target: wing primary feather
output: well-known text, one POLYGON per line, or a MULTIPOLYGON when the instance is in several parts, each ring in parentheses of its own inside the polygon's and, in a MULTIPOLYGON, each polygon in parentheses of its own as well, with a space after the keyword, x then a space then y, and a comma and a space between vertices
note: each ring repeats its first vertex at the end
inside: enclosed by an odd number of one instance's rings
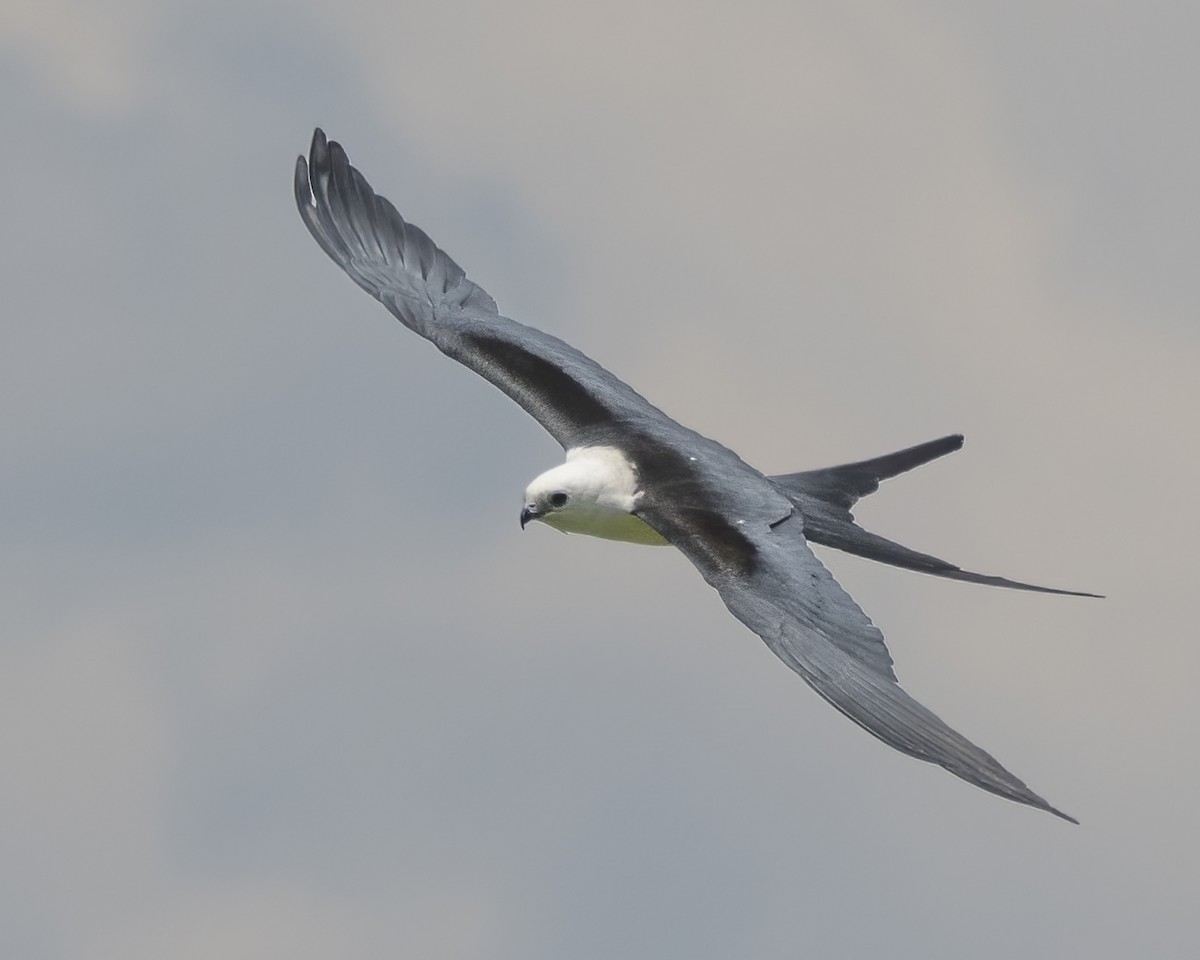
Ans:
POLYGON ((872 735, 900 752, 938 765, 963 780, 999 796, 1046 811, 1075 824, 1078 820, 1048 803, 990 755, 957 732, 904 691, 895 680, 861 662, 830 640, 830 628, 837 629, 837 625, 806 621, 783 609, 762 592, 746 584, 727 585, 719 591, 730 612, 762 637, 769 648, 827 702, 872 735))
MULTIPOLYGON (((805 655, 784 659, 819 695, 850 719, 885 743, 906 754, 938 765, 962 779, 996 795, 1043 810, 1074 824, 1080 823, 1077 819, 1050 804, 1004 767, 992 756, 955 731, 896 684, 890 683, 849 661, 832 647, 811 644, 811 637, 799 640, 805 655)), ((781 635, 780 643, 795 641, 781 635)))
POLYGON ((739 528, 754 549, 754 565, 738 569, 717 563, 697 545, 697 530, 650 511, 643 518, 688 556, 718 593, 732 614, 763 639, 769 648, 827 702, 881 741, 906 754, 941 766, 956 776, 991 793, 1049 812, 1073 823, 1077 820, 1048 803, 986 752, 947 725, 900 687, 881 633, 811 551, 805 540, 802 521, 793 516, 774 524, 748 525, 739 528))
POLYGON ((405 326, 434 343, 443 352, 494 384, 539 421, 565 447, 612 442, 621 432, 639 431, 650 438, 688 439, 696 445, 716 445, 678 425, 607 370, 561 340, 501 316, 493 299, 418 227, 406 221, 387 199, 374 193, 367 180, 350 162, 343 148, 316 129, 307 159, 300 157, 295 166, 294 189, 299 214, 319 246, 353 281, 387 307, 405 326))

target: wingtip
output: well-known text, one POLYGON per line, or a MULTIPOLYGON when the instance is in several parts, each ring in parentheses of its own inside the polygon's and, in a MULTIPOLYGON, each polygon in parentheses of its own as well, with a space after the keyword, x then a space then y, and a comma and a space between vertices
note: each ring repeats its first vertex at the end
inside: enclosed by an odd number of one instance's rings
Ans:
POLYGON ((309 177, 308 163, 304 156, 299 156, 296 162, 294 174, 294 192, 296 201, 301 210, 312 204, 313 199, 309 177))
MULTIPOLYGON (((1014 581, 997 584, 1003 586, 1014 585, 1018 588, 1053 595, 1098 599, 1106 599, 1107 596, 1090 592, 1057 588, 1038 587, 1014 581)), ((992 578, 999 580, 1003 578, 992 578)))
POLYGON ((1036 587, 1014 581, 1010 583, 1002 583, 998 585, 1005 586, 1014 585, 1019 589, 1023 589, 1028 591, 1063 596, 1098 599, 1106 599, 1105 595, 1097 594, 1089 592, 1056 588, 1036 587))
POLYGON ((309 155, 309 164, 315 173, 329 168, 331 148, 337 144, 328 140, 324 132, 320 127, 316 127, 310 144, 309 155))
POLYGON ((328 142, 324 131, 319 126, 314 128, 307 159, 303 154, 297 157, 294 174, 294 189, 296 201, 301 208, 312 204, 315 199, 313 192, 311 175, 317 174, 328 165, 328 142))
POLYGON ((1046 804, 1043 809, 1052 814, 1074 825, 1080 825, 1080 821, 1072 816, 1048 804, 1046 804))

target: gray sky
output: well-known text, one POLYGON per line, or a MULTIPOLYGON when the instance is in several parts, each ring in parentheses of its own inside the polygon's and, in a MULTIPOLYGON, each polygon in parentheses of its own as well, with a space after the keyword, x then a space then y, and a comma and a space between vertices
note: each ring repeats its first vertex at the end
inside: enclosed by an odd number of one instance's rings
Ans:
POLYGON ((0 100, 6 133, 0 379, 0 955, 17 958, 674 958, 1195 956, 1199 850, 1194 556, 1200 356, 1197 15, 1188 4, 654 4, 312 3, 17 0, 0 7, 0 100), (1084 825, 1010 805, 885 748, 828 708, 743 628, 677 553, 517 529, 521 489, 561 452, 518 408, 403 329, 323 258, 292 208, 291 165, 317 123, 341 141, 378 189, 449 251, 510 315, 574 342, 687 425, 717 438, 769 473, 861 458, 961 430, 964 451, 889 485, 859 511, 873 529, 977 570, 1110 594, 1101 602, 990 591, 822 554, 887 636, 906 688, 1084 825))

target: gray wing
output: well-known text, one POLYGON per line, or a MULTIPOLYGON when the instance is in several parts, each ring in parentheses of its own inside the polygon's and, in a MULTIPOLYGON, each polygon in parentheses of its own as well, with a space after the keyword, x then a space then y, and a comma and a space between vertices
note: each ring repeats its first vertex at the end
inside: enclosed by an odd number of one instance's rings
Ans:
POLYGON ((466 277, 465 272, 420 229, 406 222, 387 199, 374 193, 364 177, 350 163, 343 148, 316 129, 308 158, 297 158, 294 187, 297 206, 308 229, 321 247, 357 284, 386 306, 403 324, 434 343, 439 349, 493 383, 534 417, 564 447, 608 441, 627 429, 686 431, 600 365, 557 338, 499 315, 493 298, 466 277))
POLYGON ((799 522, 780 490, 722 446, 676 423, 599 365, 559 339, 500 316, 493 300, 418 228, 406 223, 386 199, 376 195, 339 146, 316 130, 308 159, 297 159, 294 194, 302 217, 319 246, 360 286, 386 306, 401 322, 501 389, 537 419, 564 447, 607 441, 622 448, 635 460, 650 495, 642 516, 694 562, 731 610, 828 701, 882 740, 903 751, 936 763, 985 789, 1069 819, 909 697, 897 685, 882 635, 809 551, 799 522), (745 519, 733 519, 713 506, 730 504, 731 483, 745 519))
POLYGON ((838 466, 771 477, 795 504, 803 517, 805 534, 810 541, 890 565, 959 581, 1037 592, 1092 597, 1101 596, 1092 593, 1044 587, 997 576, 971 572, 936 557, 913 550, 867 530, 857 524, 850 510, 858 500, 878 490, 881 482, 961 448, 963 436, 951 435, 876 458, 838 466))
POLYGON ((960 778, 997 795, 1050 812, 1071 822, 1079 822, 1049 804, 986 752, 962 736, 910 696, 898 684, 879 631, 808 548, 799 515, 771 524, 748 522, 738 528, 744 541, 741 552, 715 552, 706 547, 706 530, 692 517, 652 498, 638 514, 693 561, 708 583, 716 588, 730 612, 763 639, 770 649, 830 704, 886 744, 902 752, 939 765, 960 778))

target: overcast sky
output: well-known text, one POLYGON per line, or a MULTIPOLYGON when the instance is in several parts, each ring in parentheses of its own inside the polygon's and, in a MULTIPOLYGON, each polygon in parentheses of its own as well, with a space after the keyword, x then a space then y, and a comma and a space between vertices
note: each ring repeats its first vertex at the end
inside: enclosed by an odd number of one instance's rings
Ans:
POLYGON ((404 957, 559 959, 1195 957, 1200 854, 1196 601, 1200 386, 1200 200, 1195 7, 1170 3, 511 3, 10 0, 0 8, 0 113, 5 137, 0 274, 0 955, 17 960, 404 957), (572 341, 683 423, 722 441, 767 473, 828 465, 963 431, 964 451, 888 484, 858 512, 872 529, 976 570, 1109 595, 1103 601, 1031 595, 939 581, 826 552, 821 556, 886 634, 905 688, 1083 825, 1004 802, 883 746, 830 709, 746 631, 678 553, 517 529, 523 487, 562 453, 520 409, 404 329, 327 261, 293 210, 291 168, 317 123, 513 317, 572 341))

